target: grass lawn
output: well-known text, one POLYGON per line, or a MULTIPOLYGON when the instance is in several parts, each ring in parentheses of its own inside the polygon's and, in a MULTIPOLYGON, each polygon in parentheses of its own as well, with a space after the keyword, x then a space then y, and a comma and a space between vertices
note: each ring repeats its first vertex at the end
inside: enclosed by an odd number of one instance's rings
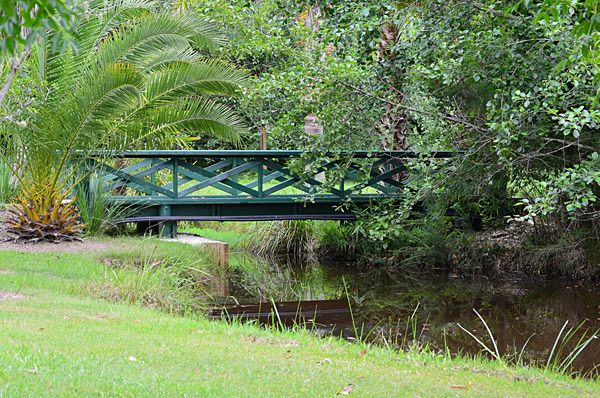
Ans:
POLYGON ((211 322, 199 316, 179 316, 140 306, 102 301, 86 295, 84 286, 105 277, 105 268, 94 254, 23 253, 2 251, 0 255, 0 290, 21 292, 25 297, 0 301, 0 397, 245 397, 334 397, 338 396, 373 397, 513 397, 600 396, 600 385, 596 382, 575 380, 532 369, 504 367, 500 364, 419 353, 398 353, 379 347, 368 347, 332 339, 321 339, 302 332, 273 332, 248 325, 211 322))

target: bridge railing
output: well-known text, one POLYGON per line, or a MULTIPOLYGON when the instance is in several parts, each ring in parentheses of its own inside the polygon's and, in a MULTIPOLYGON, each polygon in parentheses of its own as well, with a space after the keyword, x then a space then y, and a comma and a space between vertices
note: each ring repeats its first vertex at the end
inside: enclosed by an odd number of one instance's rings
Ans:
MULTIPOLYGON (((307 166, 304 151, 277 151, 269 150, 259 151, 231 150, 224 151, 154 150, 116 153, 98 153, 88 159, 89 169, 102 172, 99 177, 107 190, 113 191, 113 200, 142 201, 149 198, 154 203, 182 203, 188 201, 221 201, 234 200, 238 203, 255 201, 325 199, 341 202, 353 197, 392 197, 405 186, 409 169, 406 162, 410 159, 424 156, 410 151, 359 151, 343 154, 332 154, 331 159, 307 166), (115 166, 115 158, 126 159, 122 168, 115 166), (290 160, 303 165, 296 167, 287 167, 290 160), (332 175, 335 181, 327 181, 332 175)), ((439 151, 426 155, 430 160, 452 158, 452 152, 439 151)))

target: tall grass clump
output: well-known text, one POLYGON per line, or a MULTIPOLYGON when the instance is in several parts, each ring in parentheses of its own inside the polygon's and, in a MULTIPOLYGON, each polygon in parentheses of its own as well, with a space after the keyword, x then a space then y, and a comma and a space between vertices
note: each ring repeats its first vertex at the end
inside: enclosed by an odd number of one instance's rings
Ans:
POLYGON ((320 257, 336 260, 338 259, 347 260, 351 258, 356 253, 356 240, 351 238, 349 231, 349 227, 337 221, 322 221, 317 224, 318 248, 320 257))
POLYGON ((209 256, 197 248, 185 248, 180 245, 174 250, 166 250, 156 245, 150 248, 145 243, 139 249, 132 251, 115 252, 102 259, 106 266, 105 272, 101 279, 88 285, 86 290, 93 295, 110 301, 127 303, 159 309, 171 313, 182 313, 198 311, 205 309, 209 296, 205 288, 210 278, 209 274, 205 271, 209 256))
POLYGON ((306 254, 313 254, 316 248, 317 241, 315 223, 311 221, 297 220, 281 220, 283 221, 261 222, 252 225, 249 229, 249 238, 247 243, 247 247, 250 252, 260 256, 278 254, 293 254, 297 255, 306 254))
POLYGON ((4 203, 8 203, 12 201, 18 194, 18 182, 14 175, 12 168, 7 162, 8 160, 10 163, 10 159, 0 158, 0 202, 4 203))
POLYGON ((121 204, 110 202, 111 192, 106 190, 104 186, 102 177, 103 173, 99 173, 98 175, 94 174, 85 180, 85 185, 81 183, 75 191, 76 205, 78 209, 80 219, 85 225, 85 234, 94 236, 102 234, 116 227, 118 220, 125 218, 130 214, 131 209, 121 204))

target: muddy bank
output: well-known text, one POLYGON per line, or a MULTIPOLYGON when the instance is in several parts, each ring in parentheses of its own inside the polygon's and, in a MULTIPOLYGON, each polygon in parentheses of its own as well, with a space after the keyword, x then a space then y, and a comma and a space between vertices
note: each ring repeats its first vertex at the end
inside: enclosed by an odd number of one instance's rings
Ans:
POLYGON ((544 279, 565 278, 576 280, 600 280, 600 253, 593 240, 580 238, 573 234, 562 231, 556 226, 549 228, 542 233, 532 225, 524 222, 509 222, 504 228, 474 233, 470 239, 465 240, 458 244, 449 261, 450 268, 454 271, 461 274, 480 274, 505 277, 510 276, 544 279))

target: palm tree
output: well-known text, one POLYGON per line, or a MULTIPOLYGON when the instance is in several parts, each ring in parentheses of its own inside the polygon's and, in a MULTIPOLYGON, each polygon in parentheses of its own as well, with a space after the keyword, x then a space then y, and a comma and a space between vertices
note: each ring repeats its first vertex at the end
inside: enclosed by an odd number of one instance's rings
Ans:
POLYGON ((169 147, 183 145, 189 135, 208 134, 237 143, 245 130, 242 121, 227 107, 217 102, 219 97, 236 95, 246 83, 246 74, 232 65, 209 57, 210 52, 224 42, 210 24, 192 13, 165 10, 160 1, 134 0, 105 1, 93 0, 80 19, 77 34, 71 38, 75 48, 61 49, 61 43, 52 33, 35 44, 29 62, 31 71, 43 81, 49 93, 43 107, 17 138, 17 143, 28 167, 20 168, 17 176, 23 188, 12 230, 29 239, 55 239, 55 224, 65 231, 65 236, 73 236, 78 228, 70 205, 62 205, 69 194, 67 182, 72 180, 84 156, 97 149, 130 149, 145 145, 169 147), (46 234, 43 227, 54 232, 46 234))

